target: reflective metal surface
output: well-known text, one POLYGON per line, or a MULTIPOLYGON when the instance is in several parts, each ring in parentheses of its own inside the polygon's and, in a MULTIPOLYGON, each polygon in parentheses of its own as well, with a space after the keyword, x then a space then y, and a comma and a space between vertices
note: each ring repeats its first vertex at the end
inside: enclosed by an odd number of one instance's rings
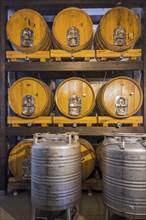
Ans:
POLYGON ((24 28, 21 33, 20 39, 21 39, 20 43, 21 41, 21 46, 26 47, 33 47, 34 36, 32 35, 34 35, 32 30, 28 28, 24 28))
POLYGON ((77 135, 67 134, 47 134, 43 134, 38 136, 34 136, 34 141, 35 143, 32 147, 32 154, 31 177, 31 194, 32 204, 40 209, 55 211, 64 210, 74 206, 80 198, 81 190, 81 164, 80 145, 77 140, 78 139, 77 135))
POLYGON ((22 114, 26 116, 30 116, 34 114, 35 112, 35 98, 31 95, 27 95, 23 97, 22 106, 22 114))
POLYGON ((140 137, 127 137, 121 136, 120 138, 117 133, 117 137, 110 137, 106 138, 104 142, 104 146, 102 150, 102 159, 103 181, 103 186, 104 202, 106 206, 112 209, 116 212, 123 213, 123 216, 128 215, 132 215, 135 219, 137 216, 145 219, 146 215, 146 144, 144 140, 140 137))
POLYGON ((80 114, 81 112, 82 107, 81 98, 79 96, 75 95, 73 95, 69 100, 69 109, 68 107, 69 111, 68 113, 71 115, 76 116, 80 114))
POLYGON ((116 114, 123 116, 128 114, 128 98, 125 96, 117 96, 115 100, 115 104, 116 114))
POLYGON ((66 36, 67 40, 67 43, 70 47, 74 47, 79 46, 80 42, 80 33, 78 28, 76 27, 71 26, 73 27, 68 28, 66 36))
POLYGON ((121 27, 122 26, 117 26, 114 30, 113 36, 114 40, 114 45, 117 46, 125 46, 126 44, 126 32, 125 28, 121 27))
POLYGON ((22 173, 23 179, 27 179, 27 180, 31 178, 31 158, 25 158, 22 163, 22 173))

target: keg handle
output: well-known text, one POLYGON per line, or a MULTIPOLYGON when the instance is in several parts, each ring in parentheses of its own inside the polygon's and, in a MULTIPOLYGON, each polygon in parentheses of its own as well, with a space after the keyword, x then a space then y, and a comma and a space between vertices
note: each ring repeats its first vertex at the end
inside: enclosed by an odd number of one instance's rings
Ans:
POLYGON ((59 139, 67 138, 67 141, 70 145, 72 142, 73 141, 77 143, 79 138, 78 134, 80 133, 76 132, 68 132, 61 134, 62 133, 55 134, 51 133, 47 132, 49 133, 35 133, 33 136, 33 140, 34 144, 37 144, 40 137, 41 139, 45 138, 45 140, 50 140, 48 139, 53 140, 55 138, 61 138, 59 139))
POLYGON ((125 141, 124 137, 121 137, 122 142, 121 149, 125 149, 125 141))

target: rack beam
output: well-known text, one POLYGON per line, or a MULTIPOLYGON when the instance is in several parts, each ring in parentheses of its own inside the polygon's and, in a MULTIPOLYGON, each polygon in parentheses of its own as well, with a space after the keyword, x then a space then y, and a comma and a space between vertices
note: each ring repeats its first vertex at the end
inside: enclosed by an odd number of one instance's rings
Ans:
POLYGON ((5 0, 5 5, 9 7, 11 7, 15 6, 15 8, 18 7, 29 7, 33 6, 44 7, 55 6, 60 7, 58 6, 70 7, 74 7, 91 8, 96 7, 101 8, 116 7, 114 6, 120 5, 130 7, 142 7, 144 2, 144 0, 127 0, 129 1, 121 0, 119 3, 119 0, 97 0, 99 1, 91 0, 76 0, 72 1, 68 0, 61 0, 63 1, 57 0, 34 0, 27 0, 23 1, 13 0, 5 0))
POLYGON ((80 126, 76 128, 70 127, 55 127, 51 126, 49 127, 29 127, 31 128, 23 127, 8 127, 7 130, 7 135, 10 136, 15 136, 19 135, 30 136, 34 134, 34 133, 47 132, 54 133, 75 132, 79 132, 79 135, 82 136, 102 136, 106 133, 127 133, 128 130, 128 133, 142 133, 144 132, 144 128, 142 127, 123 127, 119 128, 107 127, 91 127, 90 129, 87 127, 80 127, 80 126))
POLYGON ((38 62, 30 63, 32 62, 21 63, 23 62, 17 63, 19 62, 6 63, 6 71, 17 71, 21 72, 28 71, 37 71, 35 72, 42 71, 48 71, 46 72, 53 71, 60 71, 58 72, 61 76, 62 72, 69 71, 91 71, 98 72, 96 71, 123 70, 143 70, 143 62, 141 61, 124 61, 126 62, 114 61, 109 62, 105 61, 107 62, 48 62, 42 63, 38 62))

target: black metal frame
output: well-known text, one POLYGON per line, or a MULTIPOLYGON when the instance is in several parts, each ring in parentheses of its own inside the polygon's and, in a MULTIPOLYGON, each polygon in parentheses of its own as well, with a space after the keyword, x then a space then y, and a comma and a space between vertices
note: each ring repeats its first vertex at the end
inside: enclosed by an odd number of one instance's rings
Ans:
POLYGON ((124 0, 120 1, 122 6, 131 7, 139 7, 143 8, 143 19, 144 23, 142 29, 144 33, 143 34, 143 61, 115 62, 95 62, 97 63, 91 62, 70 62, 60 63, 62 62, 54 63, 49 62, 47 63, 41 63, 37 62, 33 63, 7 63, 5 59, 5 42, 6 36, 5 32, 6 22, 6 13, 8 9, 17 9, 26 7, 36 9, 45 8, 47 7, 51 10, 56 9, 61 10, 62 8, 74 6, 74 7, 89 8, 105 8, 117 6, 119 4, 119 0, 100 0, 96 1, 92 0, 83 0, 85 1, 77 0, 72 1, 68 0, 40 0, 27 0, 23 1, 9 0, 1 0, 0 5, 0 191, 6 191, 7 185, 7 148, 6 137, 13 135, 31 135, 36 132, 56 132, 75 131, 79 131, 80 135, 85 135, 100 136, 105 133, 112 132, 126 132, 131 133, 135 132, 139 133, 146 132, 146 54, 145 56, 146 50, 146 0, 130 0, 126 1, 124 0), (62 128, 54 127, 40 128, 42 127, 18 128, 7 127, 6 121, 7 113, 6 101, 7 99, 7 89, 6 82, 7 72, 10 71, 20 72, 25 70, 26 71, 40 71, 45 72, 48 78, 52 76, 52 71, 58 74, 58 78, 62 77, 61 76, 62 72, 69 72, 74 73, 74 71, 85 71, 87 72, 92 71, 92 75, 96 74, 97 71, 115 70, 143 70, 144 88, 144 127, 132 128, 134 127, 123 127, 118 129, 116 128, 92 127, 93 128, 83 127, 74 128, 68 127, 62 128))

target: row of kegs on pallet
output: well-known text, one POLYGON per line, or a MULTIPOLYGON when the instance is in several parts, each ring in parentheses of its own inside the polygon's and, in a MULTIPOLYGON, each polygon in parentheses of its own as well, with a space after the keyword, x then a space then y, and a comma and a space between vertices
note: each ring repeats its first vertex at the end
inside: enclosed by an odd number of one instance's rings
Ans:
MULTIPOLYGON (((77 204, 80 198, 81 192, 81 175, 83 179, 87 178, 90 172, 92 171, 95 158, 95 154, 91 145, 85 140, 80 140, 77 133, 66 133, 64 134, 34 134, 33 145, 31 140, 24 140, 14 147, 9 156, 9 165, 15 176, 24 179, 31 176, 31 194, 32 204, 39 209, 50 211, 59 211, 71 208, 77 204)), ((113 212, 117 213, 130 219, 145 219, 146 215, 146 134, 109 134, 105 139, 102 145, 102 156, 103 200, 107 208, 113 212)), ((99 147, 97 151, 99 153, 99 147)))
POLYGON ((129 49, 133 47, 140 36, 141 30, 141 26, 138 15, 132 10, 125 7, 116 7, 109 10, 101 19, 100 23, 97 28, 95 35, 94 36, 93 29, 93 25, 90 17, 84 10, 77 8, 67 8, 58 13, 53 21, 52 34, 49 28, 43 17, 37 12, 33 10, 27 9, 22 9, 17 11, 9 18, 6 29, 8 38, 10 41, 14 49, 18 50, 25 53, 31 53, 35 52, 39 50, 48 50, 52 48, 55 48, 73 52, 79 51, 85 49, 91 49, 93 42, 93 35, 94 37, 94 49, 107 49, 115 51, 124 51, 129 49))
MULTIPOLYGON (((107 115, 116 118, 125 118, 131 116, 137 112, 140 108, 142 104, 143 100, 143 94, 140 86, 134 79, 124 76, 114 78, 103 84, 99 90, 96 96, 94 90, 89 82, 82 78, 76 77, 69 78, 61 82, 57 89, 55 93, 55 102, 57 107, 61 114, 67 117, 72 118, 80 118, 88 115, 92 113, 93 109, 100 115, 107 115)), ((48 115, 52 110, 54 106, 54 96, 48 85, 42 81, 35 78, 28 77, 24 77, 14 82, 10 88, 8 97, 10 106, 15 113, 19 116, 25 118, 34 118, 40 116, 48 115)))

